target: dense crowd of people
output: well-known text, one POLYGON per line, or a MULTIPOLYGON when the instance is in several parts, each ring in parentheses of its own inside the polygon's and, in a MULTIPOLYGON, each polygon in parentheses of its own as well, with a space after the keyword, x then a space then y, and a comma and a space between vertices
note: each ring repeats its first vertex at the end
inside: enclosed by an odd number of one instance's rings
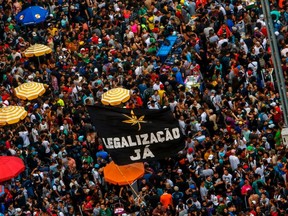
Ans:
MULTIPOLYGON (((21 157, 27 168, 19 177, 2 183, 5 187, 5 192, 0 198, 0 215, 16 216, 23 215, 91 215, 95 216, 114 215, 172 215, 183 216, 190 215, 205 216, 220 215, 241 216, 288 215, 287 152, 281 138, 281 130, 284 124, 280 98, 275 80, 266 23, 260 1, 224 0, 153 0, 142 1, 98 0, 40 1, 0 0, 0 106, 19 105, 26 108, 28 115, 24 120, 16 124, 0 127, 0 154, 21 157), (103 174, 103 167, 112 160, 99 140, 84 105, 101 104, 101 95, 108 90, 120 86, 131 90, 131 98, 124 106, 128 108, 159 109, 170 107, 185 137, 185 149, 164 160, 145 163, 145 174, 137 183, 139 191, 136 196, 129 186, 119 186, 106 183, 103 174), (17 23, 15 15, 31 5, 41 6, 50 11, 46 21, 39 24, 22 26, 17 23), (32 101, 19 100, 14 94, 14 88, 24 83, 33 81, 44 83, 47 88, 44 95, 32 101), (27 58, 22 54, 29 46, 36 43, 45 44, 54 51, 44 56, 27 58), (177 36, 176 44, 165 58, 156 55, 160 47, 169 43, 166 38, 171 35, 177 36), (189 79, 194 76, 198 78, 191 83, 189 79)), ((269 0, 271 15, 278 44, 284 76, 287 80, 288 56, 288 7, 285 1, 269 0)))

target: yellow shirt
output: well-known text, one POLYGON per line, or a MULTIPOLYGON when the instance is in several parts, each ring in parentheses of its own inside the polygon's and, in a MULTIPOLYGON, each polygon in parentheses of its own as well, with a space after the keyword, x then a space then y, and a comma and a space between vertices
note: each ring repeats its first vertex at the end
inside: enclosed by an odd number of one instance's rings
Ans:
POLYGON ((152 16, 148 18, 148 22, 147 20, 149 30, 153 30, 155 26, 154 23, 154 16, 152 16))
POLYGON ((55 32, 59 30, 58 29, 54 27, 51 29, 52 28, 48 28, 48 32, 54 37, 55 36, 55 32))
POLYGON ((64 101, 61 99, 60 98, 57 102, 57 104, 58 104, 62 107, 66 106, 65 105, 64 101))
POLYGON ((162 89, 158 90, 158 93, 160 97, 160 103, 162 106, 163 96, 166 91, 164 90, 160 90, 162 89))

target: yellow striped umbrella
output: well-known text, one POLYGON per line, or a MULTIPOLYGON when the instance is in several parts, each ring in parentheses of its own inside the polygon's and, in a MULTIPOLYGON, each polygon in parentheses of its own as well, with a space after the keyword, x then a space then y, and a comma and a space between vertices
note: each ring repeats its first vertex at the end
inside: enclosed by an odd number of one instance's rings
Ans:
POLYGON ((105 105, 107 105, 116 106, 129 100, 130 98, 130 91, 126 89, 122 88, 116 88, 109 90, 101 95, 103 96, 102 97, 101 102, 105 105))
POLYGON ((16 88, 15 89, 15 93, 18 98, 25 100, 31 100, 35 99, 44 94, 46 90, 44 86, 44 84, 35 82, 30 82, 22 84, 16 88))
POLYGON ((27 111, 23 108, 25 107, 17 106, 9 106, 1 108, 0 109, 0 125, 14 124, 22 120, 27 116, 27 111))
POLYGON ((31 57, 36 56, 36 57, 51 53, 52 51, 53 50, 49 47, 45 45, 39 44, 35 44, 31 46, 24 51, 24 55, 27 57, 31 57))

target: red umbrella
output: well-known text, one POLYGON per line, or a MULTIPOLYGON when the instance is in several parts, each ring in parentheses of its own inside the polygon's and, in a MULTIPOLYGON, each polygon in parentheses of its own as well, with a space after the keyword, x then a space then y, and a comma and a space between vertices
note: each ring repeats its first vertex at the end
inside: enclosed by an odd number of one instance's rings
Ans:
POLYGON ((25 170, 25 166, 21 158, 12 156, 0 156, 0 182, 1 182, 12 179, 13 178, 17 176, 22 172, 25 170))

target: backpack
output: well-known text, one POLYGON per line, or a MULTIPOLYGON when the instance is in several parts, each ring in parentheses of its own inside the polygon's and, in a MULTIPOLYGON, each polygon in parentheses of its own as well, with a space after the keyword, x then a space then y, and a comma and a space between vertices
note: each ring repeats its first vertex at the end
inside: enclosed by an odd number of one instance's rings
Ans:
POLYGON ((215 112, 216 110, 216 108, 213 103, 213 98, 214 100, 215 96, 211 98, 210 97, 206 100, 205 101, 210 109, 214 110, 212 111, 215 112))

